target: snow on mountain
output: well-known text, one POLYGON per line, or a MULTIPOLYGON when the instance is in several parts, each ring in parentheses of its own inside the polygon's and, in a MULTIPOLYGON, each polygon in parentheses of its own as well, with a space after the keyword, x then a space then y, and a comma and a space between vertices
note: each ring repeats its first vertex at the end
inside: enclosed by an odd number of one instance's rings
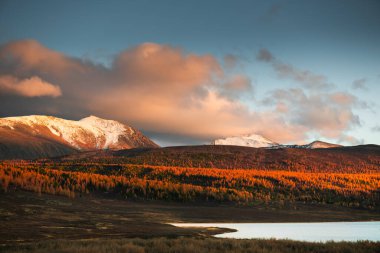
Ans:
POLYGON ((212 142, 213 145, 228 145, 243 146, 259 148, 260 147, 270 147, 277 146, 278 144, 260 135, 256 134, 252 134, 248 135, 242 136, 229 137, 222 139, 217 139, 212 142))
POLYGON ((286 145, 277 143, 270 140, 260 135, 254 134, 249 135, 232 137, 226 137, 228 138, 214 140, 211 144, 214 145, 229 145, 242 146, 259 148, 263 147, 264 148, 276 149, 285 148, 296 148, 309 149, 324 148, 328 148, 341 147, 341 145, 335 144, 319 141, 315 141, 308 144, 302 145, 296 145, 298 144, 290 145, 286 145))
POLYGON ((132 135, 136 132, 130 127, 122 124, 116 121, 110 120, 106 120, 93 116, 89 116, 89 117, 81 119, 78 123, 82 126, 93 132, 97 139, 101 139, 105 138, 103 145, 99 145, 99 147, 103 148, 108 148, 118 143, 119 137, 125 135, 132 135))
POLYGON ((341 145, 335 144, 319 141, 315 141, 313 142, 309 144, 308 143, 308 148, 314 149, 319 148, 328 148, 341 147, 341 145))
POLYGON ((32 115, 33 116, 11 117, 0 119, 0 128, 6 128, 12 132, 23 132, 33 136, 37 136, 42 138, 56 141, 78 150, 114 149, 123 149, 139 147, 156 147, 158 146, 139 131, 129 126, 116 121, 103 119, 94 116, 90 116, 77 121, 63 119, 50 116, 32 115))
POLYGON ((293 148, 308 149, 312 149, 327 148, 331 148, 342 147, 342 145, 335 144, 319 141, 314 141, 308 144, 300 145, 295 144, 293 145, 285 145, 281 144, 277 146, 271 147, 275 149, 282 148, 293 148))

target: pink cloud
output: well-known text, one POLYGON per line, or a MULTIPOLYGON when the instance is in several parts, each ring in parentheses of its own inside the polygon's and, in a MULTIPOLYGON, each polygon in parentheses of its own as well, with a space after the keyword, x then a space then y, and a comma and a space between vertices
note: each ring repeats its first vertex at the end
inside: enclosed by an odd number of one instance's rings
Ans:
POLYGON ((350 94, 343 92, 335 92, 331 94, 330 95, 330 99, 335 103, 342 105, 351 105, 355 103, 357 99, 356 98, 356 97, 350 94))
POLYGON ((357 99, 353 95, 341 92, 334 92, 330 93, 322 92, 314 93, 309 93, 299 88, 293 89, 276 89, 267 100, 271 101, 276 106, 276 110, 295 125, 303 126, 309 131, 316 132, 325 137, 340 139, 339 136, 345 131, 360 124, 358 116, 354 114, 352 110, 356 103, 357 99))
POLYGON ((113 69, 120 77, 119 82, 128 86, 129 88, 133 86, 139 88, 143 87, 152 90, 162 89, 167 90, 181 92, 189 91, 197 87, 211 85, 214 77, 223 75, 223 71, 217 60, 210 55, 204 55, 186 54, 181 49, 168 46, 151 43, 145 43, 127 50, 117 56, 113 64, 113 69))
POLYGON ((70 57, 58 52, 45 47, 35 40, 21 40, 4 44, 0 49, 0 66, 5 69, 21 75, 29 74, 37 72, 41 74, 47 74, 59 77, 74 73, 82 74, 92 67, 92 64, 84 64, 82 60, 70 57))
POLYGON ((21 80, 15 77, 8 75, 0 76, 0 91, 5 93, 14 94, 27 97, 39 97, 44 96, 57 97, 62 95, 60 87, 47 82, 36 76, 32 76, 32 77, 21 80))

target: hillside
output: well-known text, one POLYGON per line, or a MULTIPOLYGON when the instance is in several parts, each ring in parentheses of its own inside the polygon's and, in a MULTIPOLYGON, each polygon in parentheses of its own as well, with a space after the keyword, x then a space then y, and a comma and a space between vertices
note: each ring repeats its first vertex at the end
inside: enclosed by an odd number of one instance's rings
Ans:
POLYGON ((153 148, 158 146, 138 130, 129 126, 116 121, 103 119, 93 116, 76 121, 47 116, 32 115, 31 116, 0 118, 0 159, 26 159, 43 158, 66 155, 89 150, 99 150, 110 149, 114 150, 135 148, 148 147, 153 148))
POLYGON ((229 137, 222 139, 217 139, 215 140, 210 144, 215 145, 230 145, 239 146, 254 147, 258 148, 263 147, 269 147, 278 146, 279 144, 274 142, 270 140, 269 139, 257 134, 252 134, 248 135, 240 136, 229 137))
POLYGON ((362 145, 358 146, 317 149, 284 148, 276 149, 268 149, 232 146, 206 145, 204 146, 191 146, 171 147, 155 149, 136 149, 113 151, 91 152, 66 156, 58 159, 75 163, 75 160, 84 160, 96 162, 116 163, 125 164, 145 164, 161 166, 171 166, 205 168, 244 169, 278 170, 297 171, 320 172, 343 172, 347 173, 380 172, 380 146, 376 145, 362 145))
POLYGON ((232 203, 240 205, 293 205, 297 203, 317 204, 332 204, 340 206, 379 209, 380 205, 379 185, 380 179, 380 173, 358 173, 314 172, 298 172, 278 170, 236 169, 194 168, 190 167, 186 168, 165 166, 119 164, 109 159, 109 163, 97 163, 93 161, 59 162, 6 162, 0 163, 0 191, 12 191, 19 189, 41 193, 47 193, 67 196, 72 198, 86 194, 98 194, 114 198, 142 200, 160 200, 181 202, 218 203, 232 203))
POLYGON ((308 144, 301 145, 297 144, 290 145, 286 144, 280 144, 273 141, 261 135, 255 134, 251 134, 249 135, 235 136, 218 139, 212 141, 210 145, 221 145, 240 146, 244 147, 265 148, 271 148, 275 149, 282 148, 288 148, 311 149, 332 148, 335 147, 342 147, 342 145, 335 144, 316 140, 308 144))

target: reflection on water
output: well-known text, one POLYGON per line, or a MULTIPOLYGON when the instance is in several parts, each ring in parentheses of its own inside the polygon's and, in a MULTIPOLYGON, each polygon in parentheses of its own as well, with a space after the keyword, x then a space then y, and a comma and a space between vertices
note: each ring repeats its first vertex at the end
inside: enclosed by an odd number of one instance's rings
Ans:
POLYGON ((267 239, 271 238, 280 239, 288 239, 314 242, 339 241, 356 241, 361 240, 380 241, 380 222, 330 222, 308 223, 173 223, 172 225, 183 227, 216 227, 229 228, 239 230, 235 232, 216 235, 216 237, 223 238, 235 238, 244 239, 263 238, 267 239))

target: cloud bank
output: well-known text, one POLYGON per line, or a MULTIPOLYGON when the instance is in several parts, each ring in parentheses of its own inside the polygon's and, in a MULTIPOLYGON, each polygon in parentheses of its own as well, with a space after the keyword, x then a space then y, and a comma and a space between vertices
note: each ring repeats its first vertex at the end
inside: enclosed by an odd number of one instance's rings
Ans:
POLYGON ((346 135, 346 131, 350 130, 360 125, 360 117, 353 112, 353 108, 366 108, 366 103, 361 101, 355 96, 347 92, 333 90, 334 84, 328 81, 327 77, 308 70, 301 70, 295 67, 290 64, 284 63, 273 56, 271 52, 266 49, 261 49, 257 55, 257 59, 263 62, 270 63, 272 68, 279 78, 286 78, 300 84, 300 87, 283 89, 275 89, 263 100, 264 104, 272 107, 293 125, 302 126, 310 134, 337 141, 338 142, 344 142, 354 144, 360 143, 360 141, 351 136, 346 135))
POLYGON ((255 87, 248 76, 238 72, 235 68, 237 58, 228 54, 221 62, 213 56, 208 54, 200 55, 185 51, 180 48, 152 43, 145 43, 127 49, 116 55, 110 68, 77 58, 71 57, 47 48, 33 40, 23 40, 8 43, 0 47, 0 94, 1 104, 0 113, 5 116, 27 113, 31 111, 35 114, 52 114, 69 118, 78 118, 92 114, 121 121, 139 128, 161 138, 167 134, 207 141, 213 138, 252 133, 262 134, 278 142, 302 142, 312 133, 318 133, 320 137, 340 139, 351 127, 359 124, 359 118, 352 112, 352 108, 358 103, 357 98, 348 93, 324 91, 327 86, 331 86, 325 76, 302 70, 278 60, 266 49, 261 50, 257 57, 261 61, 270 63, 280 79, 288 78, 300 84, 298 88, 272 90, 265 99, 266 109, 256 110, 253 101, 255 87))

